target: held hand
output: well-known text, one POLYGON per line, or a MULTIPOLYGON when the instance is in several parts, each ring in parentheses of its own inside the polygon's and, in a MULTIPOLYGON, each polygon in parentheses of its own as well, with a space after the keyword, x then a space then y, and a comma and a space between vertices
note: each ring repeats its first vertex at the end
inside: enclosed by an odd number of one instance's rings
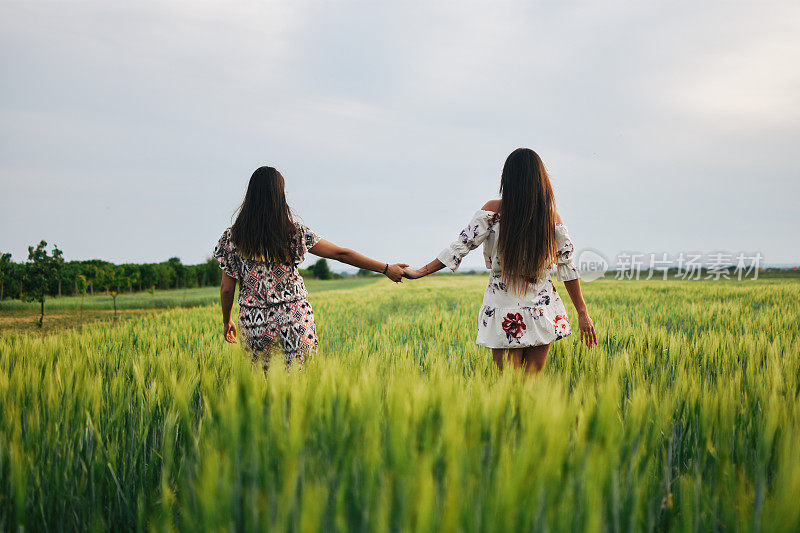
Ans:
POLYGON ((396 263, 398 264, 389 265, 385 274, 388 278, 395 282, 401 282, 403 275, 404 268, 408 268, 407 264, 396 263))
POLYGON ((412 269, 408 267, 406 267, 403 271, 403 277, 407 278, 408 279, 417 279, 423 277, 423 274, 418 270, 412 269))
POLYGON ((226 342, 231 343, 237 343, 236 337, 237 335, 237 330, 236 325, 232 319, 224 326, 223 333, 226 342))
POLYGON ((597 341, 595 329, 591 319, 587 312, 579 313, 578 317, 581 340, 583 342, 590 348, 597 345, 597 341))

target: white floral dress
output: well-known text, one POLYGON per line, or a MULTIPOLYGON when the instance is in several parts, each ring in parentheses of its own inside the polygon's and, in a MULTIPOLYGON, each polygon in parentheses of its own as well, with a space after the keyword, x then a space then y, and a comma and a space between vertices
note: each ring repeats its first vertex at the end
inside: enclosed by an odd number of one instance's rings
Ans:
POLYGON ((565 225, 556 223, 557 257, 555 269, 551 268, 521 295, 508 291, 502 280, 502 271, 498 253, 498 230, 500 222, 500 214, 492 211, 479 210, 461 233, 458 239, 440 253, 437 258, 453 271, 457 270, 464 256, 472 250, 483 244, 485 262, 491 273, 478 316, 478 333, 476 343, 489 348, 517 348, 549 344, 572 334, 565 307, 550 276, 551 271, 555 270, 558 281, 569 281, 581 277, 573 262, 573 246, 565 225))

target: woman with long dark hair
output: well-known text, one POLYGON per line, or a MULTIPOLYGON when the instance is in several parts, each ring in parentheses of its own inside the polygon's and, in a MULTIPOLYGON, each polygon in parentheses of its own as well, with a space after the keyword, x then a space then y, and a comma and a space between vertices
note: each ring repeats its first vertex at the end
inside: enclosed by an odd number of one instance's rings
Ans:
POLYGON ((537 373, 543 368, 550 344, 571 334, 571 328, 564 305, 550 276, 554 264, 557 280, 563 281, 577 312, 582 341, 588 346, 596 345, 596 333, 581 293, 579 273, 573 262, 573 246, 566 227, 556 211, 552 187, 542 160, 533 150, 521 148, 509 154, 503 169, 500 188, 501 199, 489 201, 475 215, 456 241, 443 251, 432 262, 417 270, 406 268, 403 275, 413 280, 448 267, 455 272, 466 253, 484 244, 485 263, 491 274, 479 313, 477 344, 491 348, 497 368, 502 370, 504 351, 515 368, 524 367, 527 373, 537 373))
POLYGON ((404 264, 390 264, 374 260, 352 250, 340 247, 321 238, 306 226, 295 220, 286 201, 283 176, 274 168, 265 166, 257 169, 251 176, 244 200, 240 207, 234 224, 225 230, 213 251, 223 271, 221 286, 222 317, 225 341, 236 344, 237 327, 231 316, 236 283, 239 282, 239 325, 244 343, 251 353, 253 361, 261 360, 265 371, 268 367, 271 349, 280 341, 288 368, 294 359, 302 366, 308 352, 318 346, 313 310, 307 298, 308 293, 298 269, 308 251, 312 254, 383 274, 396 282, 401 282, 404 264))

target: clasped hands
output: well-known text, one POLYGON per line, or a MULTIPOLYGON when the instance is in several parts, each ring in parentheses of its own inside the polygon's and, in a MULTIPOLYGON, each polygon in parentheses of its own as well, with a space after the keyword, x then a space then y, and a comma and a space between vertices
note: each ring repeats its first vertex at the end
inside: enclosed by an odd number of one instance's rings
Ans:
POLYGON ((401 282, 405 270, 409 265, 401 263, 395 263, 387 266, 386 271, 382 273, 394 282, 401 282))
POLYGON ((408 264, 400 263, 388 265, 385 274, 388 278, 397 283, 402 281, 402 278, 411 279, 417 279, 422 277, 425 275, 422 271, 423 269, 411 269, 408 264))

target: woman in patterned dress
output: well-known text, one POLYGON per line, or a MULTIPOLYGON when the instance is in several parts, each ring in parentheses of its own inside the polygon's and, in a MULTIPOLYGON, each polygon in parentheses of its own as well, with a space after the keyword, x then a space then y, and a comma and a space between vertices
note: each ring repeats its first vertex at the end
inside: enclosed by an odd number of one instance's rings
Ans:
POLYGON ((483 244, 485 262, 491 273, 478 318, 477 344, 491 348, 495 364, 502 371, 504 352, 515 368, 524 367, 526 373, 538 373, 544 366, 550 344, 571 334, 571 328, 564 305, 558 294, 550 276, 554 262, 557 279, 563 282, 577 311, 581 339, 589 347, 596 345, 596 333, 581 292, 578 269, 573 264, 573 246, 566 228, 556 210, 551 184, 543 163, 535 151, 520 148, 511 153, 505 162, 500 185, 501 199, 488 202, 477 212, 457 240, 439 254, 432 262, 417 270, 406 268, 403 276, 412 279, 419 278, 447 267, 456 272, 463 257, 470 251, 483 244))
POLYGON ((245 346, 250 351, 254 361, 261 360, 265 371, 268 367, 271 349, 278 342, 282 343, 287 369, 295 358, 301 366, 308 352, 318 346, 313 310, 307 298, 308 293, 298 269, 307 252, 322 257, 337 260, 360 268, 382 273, 396 282, 401 282, 404 265, 380 262, 322 239, 306 226, 294 220, 285 197, 283 177, 274 167, 261 167, 253 173, 243 202, 233 225, 225 230, 213 251, 223 271, 221 286, 222 317, 225 341, 236 344, 237 327, 231 316, 234 295, 237 281, 239 285, 239 326, 245 346))

